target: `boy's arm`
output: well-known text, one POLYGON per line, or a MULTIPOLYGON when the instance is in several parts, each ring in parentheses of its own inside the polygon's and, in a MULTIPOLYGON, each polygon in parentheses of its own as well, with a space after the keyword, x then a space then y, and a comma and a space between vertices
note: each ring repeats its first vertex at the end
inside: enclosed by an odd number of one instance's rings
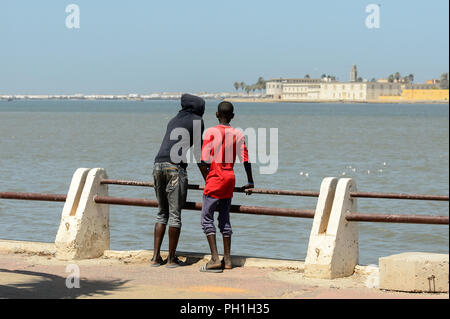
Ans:
MULTIPOLYGON (((211 134, 208 134, 209 131, 207 130, 205 138, 205 140, 204 141, 202 137, 202 146, 201 149, 200 160, 197 165, 205 181, 209 173, 210 165, 210 155, 212 148, 212 141, 211 134)), ((202 135, 203 137, 203 131, 204 127, 203 124, 203 120, 202 123, 202 135)))
POLYGON ((248 183, 247 185, 243 186, 244 191, 245 189, 254 188, 254 180, 253 180, 251 164, 250 162, 244 162, 244 167, 246 172, 248 183))
POLYGON ((200 171, 205 181, 207 177, 209 172, 210 164, 207 163, 202 161, 203 162, 201 162, 197 164, 200 171))
MULTIPOLYGON (((248 183, 244 186, 241 188, 244 190, 252 188, 254 188, 254 183, 251 164, 249 161, 248 150, 245 144, 245 140, 243 136, 241 136, 240 143, 240 150, 241 158, 242 162, 243 162, 247 177, 248 183)), ((246 192, 247 196, 248 195, 252 193, 246 192)))

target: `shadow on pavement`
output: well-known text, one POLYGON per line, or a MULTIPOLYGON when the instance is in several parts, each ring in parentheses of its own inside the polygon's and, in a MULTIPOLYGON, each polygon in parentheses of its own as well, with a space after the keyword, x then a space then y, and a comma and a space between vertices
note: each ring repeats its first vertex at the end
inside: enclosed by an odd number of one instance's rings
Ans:
POLYGON ((45 273, 19 270, 14 270, 0 269, 0 273, 9 273, 28 276, 35 276, 39 278, 25 282, 15 283, 4 285, 0 285, 0 299, 4 298, 13 299, 54 299, 67 298, 88 297, 94 295, 99 297, 108 295, 110 291, 119 290, 129 280, 111 280, 109 281, 80 279, 80 288, 66 288, 66 278, 59 276, 45 273))

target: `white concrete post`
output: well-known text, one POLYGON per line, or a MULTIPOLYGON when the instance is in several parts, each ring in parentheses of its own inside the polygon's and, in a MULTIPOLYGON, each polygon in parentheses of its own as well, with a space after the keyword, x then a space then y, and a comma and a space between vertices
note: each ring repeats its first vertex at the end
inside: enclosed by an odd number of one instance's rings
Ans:
POLYGON ((96 204, 93 199, 95 195, 104 196, 108 196, 108 189, 107 185, 101 185, 99 180, 107 178, 105 170, 101 168, 90 169, 80 168, 74 174, 63 210, 61 221, 55 241, 56 251, 56 257, 62 260, 83 259, 96 258, 102 256, 104 251, 109 249, 110 240, 109 227, 109 205, 101 204, 96 204))
POLYGON ((336 178, 326 178, 322 183, 309 243, 307 255, 305 263, 305 276, 309 277, 330 279, 349 276, 353 274, 354 269, 358 262, 358 236, 357 223, 345 221, 345 213, 352 211, 356 211, 356 199, 350 197, 350 192, 356 191, 356 186, 353 179, 348 178, 340 179, 338 182, 336 178))
POLYGON ((327 261, 323 259, 324 255, 322 246, 326 244, 325 239, 335 193, 338 179, 334 177, 327 177, 322 181, 319 194, 309 241, 307 255, 305 262, 305 276, 313 277, 315 275, 327 270, 327 261))

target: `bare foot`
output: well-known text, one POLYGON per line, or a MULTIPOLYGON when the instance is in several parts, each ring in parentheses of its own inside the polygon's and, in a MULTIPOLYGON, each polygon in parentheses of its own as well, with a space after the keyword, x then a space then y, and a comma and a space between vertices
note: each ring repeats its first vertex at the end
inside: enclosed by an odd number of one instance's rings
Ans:
POLYGON ((206 268, 209 269, 221 269, 222 267, 222 263, 219 261, 215 261, 211 260, 206 264, 206 268))
POLYGON ((159 265, 163 263, 163 260, 161 256, 154 256, 151 260, 151 265, 159 265))
POLYGON ((226 269, 231 269, 233 268, 232 264, 231 259, 225 258, 223 259, 222 260, 222 264, 225 270, 226 269))
POLYGON ((169 268, 176 268, 180 266, 185 266, 186 264, 187 263, 183 262, 176 257, 171 260, 171 262, 168 258, 166 267, 169 268))

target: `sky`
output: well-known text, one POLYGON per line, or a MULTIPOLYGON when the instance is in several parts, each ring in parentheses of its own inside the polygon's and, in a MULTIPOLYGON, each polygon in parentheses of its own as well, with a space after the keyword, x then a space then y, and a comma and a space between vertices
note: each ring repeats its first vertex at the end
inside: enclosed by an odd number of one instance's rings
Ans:
POLYGON ((306 74, 319 78, 324 73, 334 75, 341 81, 348 81, 351 64, 357 64, 359 76, 369 79, 385 77, 398 71, 403 75, 414 74, 416 82, 438 77, 449 69, 449 0, 418 1, 414 0, 341 1, 329 0, 308 1, 292 0, 265 1, 239 0, 216 1, 212 0, 171 1, 57 0, 0 0, 0 94, 113 94, 165 92, 205 92, 234 91, 233 82, 255 83, 257 78, 302 77, 306 74), (66 28, 66 7, 70 4, 77 4, 80 10, 80 28, 66 28), (379 4, 379 28, 368 28, 366 7, 370 4, 379 4))

